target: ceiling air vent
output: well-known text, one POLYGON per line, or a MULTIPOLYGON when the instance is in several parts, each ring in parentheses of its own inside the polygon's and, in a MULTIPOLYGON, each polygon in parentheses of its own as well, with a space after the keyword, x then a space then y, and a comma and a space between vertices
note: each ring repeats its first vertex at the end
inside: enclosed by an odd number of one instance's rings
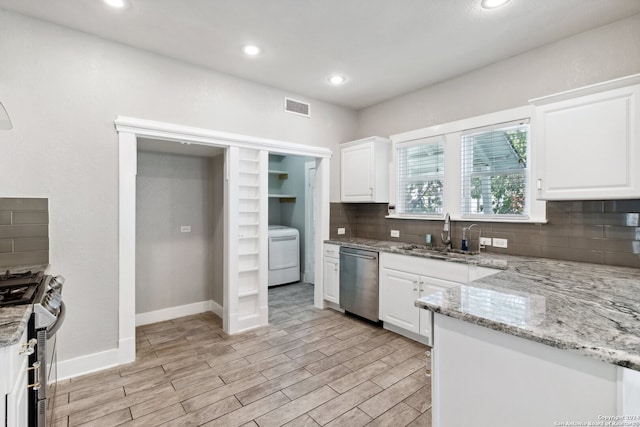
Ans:
POLYGON ((310 117, 310 104, 299 101, 289 98, 285 98, 285 111, 290 113, 307 117, 310 117))

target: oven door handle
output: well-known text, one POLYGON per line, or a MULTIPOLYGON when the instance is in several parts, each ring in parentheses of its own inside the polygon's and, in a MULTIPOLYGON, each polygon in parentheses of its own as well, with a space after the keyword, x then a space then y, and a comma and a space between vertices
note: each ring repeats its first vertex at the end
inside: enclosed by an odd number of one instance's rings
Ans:
POLYGON ((66 308, 64 303, 63 300, 60 304, 59 310, 56 321, 48 327, 46 331, 47 333, 47 337, 51 337, 55 335, 55 334, 62 325, 64 322, 65 315, 66 311, 66 308))

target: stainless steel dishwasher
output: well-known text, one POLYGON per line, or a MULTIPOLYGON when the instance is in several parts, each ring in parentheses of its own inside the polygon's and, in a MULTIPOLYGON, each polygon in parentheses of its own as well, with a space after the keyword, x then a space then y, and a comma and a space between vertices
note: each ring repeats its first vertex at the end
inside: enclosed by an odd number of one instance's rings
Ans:
POLYGON ((340 246, 340 306, 346 311, 376 322, 378 321, 379 305, 378 252, 340 246))

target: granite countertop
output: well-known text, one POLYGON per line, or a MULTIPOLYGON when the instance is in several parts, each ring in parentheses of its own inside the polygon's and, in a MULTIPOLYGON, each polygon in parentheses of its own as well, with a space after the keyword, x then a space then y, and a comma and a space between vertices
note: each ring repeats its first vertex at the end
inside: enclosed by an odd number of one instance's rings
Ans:
MULTIPOLYGON (((16 344, 19 340, 27 326, 28 321, 32 311, 32 304, 20 305, 0 308, 0 347, 10 346, 16 344)), ((43 264, 32 265, 9 267, 0 267, 0 272, 4 273, 7 269, 11 273, 20 273, 30 271, 46 271, 49 265, 43 264)))
MULTIPOLYGON (((418 299, 416 306, 478 325, 562 349, 575 351, 602 361, 640 371, 640 269, 536 258, 489 254, 466 256, 470 263, 488 266, 477 256, 493 260, 502 260, 505 264, 504 270, 496 274, 418 299)), ((326 243, 353 245, 350 240, 331 240, 326 243)), ((364 239, 360 239, 360 247, 365 247, 364 239)), ((375 242, 368 248, 377 250, 375 242)))
POLYGON ((413 245, 410 243, 394 241, 387 241, 358 238, 351 238, 347 239, 340 239, 326 240, 325 243, 333 244, 361 249, 401 254, 446 261, 456 263, 473 264, 484 267, 498 269, 507 269, 507 262, 504 256, 485 253, 471 255, 453 252, 445 253, 434 250, 426 249, 425 245, 413 245), (412 246, 418 247, 415 249, 406 249, 412 246))
POLYGON ((0 347, 10 346, 16 344, 19 340, 27 326, 32 310, 32 304, 25 304, 27 305, 22 305, 0 308, 0 347))

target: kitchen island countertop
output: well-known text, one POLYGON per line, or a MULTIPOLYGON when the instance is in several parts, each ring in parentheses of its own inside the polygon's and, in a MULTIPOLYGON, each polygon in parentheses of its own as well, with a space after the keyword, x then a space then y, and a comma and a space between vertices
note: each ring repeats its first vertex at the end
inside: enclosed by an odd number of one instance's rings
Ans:
MULTIPOLYGON (((469 255, 467 262, 498 269, 501 260, 504 270, 493 275, 418 299, 416 306, 454 318, 561 349, 572 351, 612 364, 640 371, 640 269, 546 259, 494 254, 469 255)), ((389 249, 389 242, 368 241, 364 239, 326 240, 330 243, 412 255, 411 251, 389 249)))

